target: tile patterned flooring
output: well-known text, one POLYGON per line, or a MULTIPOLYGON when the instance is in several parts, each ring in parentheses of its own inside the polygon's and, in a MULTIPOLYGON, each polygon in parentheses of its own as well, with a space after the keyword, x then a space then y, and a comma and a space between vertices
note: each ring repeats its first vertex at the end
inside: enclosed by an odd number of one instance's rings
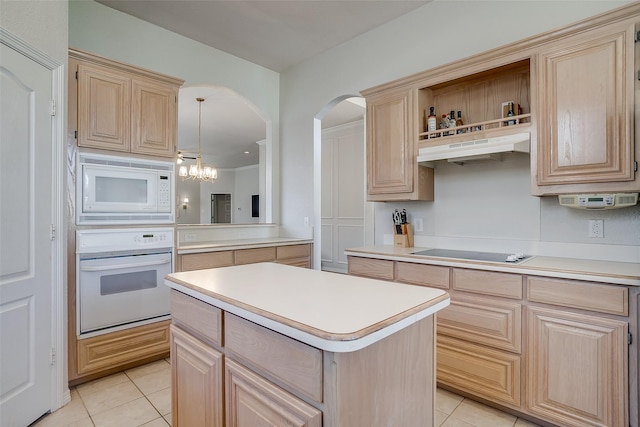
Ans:
MULTIPOLYGON (((164 359, 77 386, 71 389, 71 402, 57 411, 46 416, 33 425, 37 427, 112 427, 166 427, 171 425, 170 363, 168 359, 164 359)), ((443 427, 538 427, 536 425, 511 415, 438 388, 436 400, 436 426, 443 427)))

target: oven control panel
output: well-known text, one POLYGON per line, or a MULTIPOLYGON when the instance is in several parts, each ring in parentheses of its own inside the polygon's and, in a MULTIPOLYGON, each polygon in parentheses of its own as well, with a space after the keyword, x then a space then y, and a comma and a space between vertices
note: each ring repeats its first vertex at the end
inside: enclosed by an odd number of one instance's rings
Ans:
POLYGON ((81 230, 76 230, 76 252, 79 254, 146 249, 169 248, 173 249, 174 245, 174 229, 165 227, 160 228, 151 228, 139 229, 135 228, 119 229, 103 229, 81 230))

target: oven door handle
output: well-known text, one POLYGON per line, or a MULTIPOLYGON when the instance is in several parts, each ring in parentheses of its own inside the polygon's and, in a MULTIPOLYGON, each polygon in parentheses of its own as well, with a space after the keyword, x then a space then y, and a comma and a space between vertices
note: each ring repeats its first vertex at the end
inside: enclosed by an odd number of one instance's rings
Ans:
POLYGON ((100 271, 114 270, 135 267, 143 267, 150 266, 167 264, 171 262, 170 258, 165 260, 153 261, 143 263, 121 264, 102 266, 80 266, 80 270, 83 271, 93 272, 100 271))

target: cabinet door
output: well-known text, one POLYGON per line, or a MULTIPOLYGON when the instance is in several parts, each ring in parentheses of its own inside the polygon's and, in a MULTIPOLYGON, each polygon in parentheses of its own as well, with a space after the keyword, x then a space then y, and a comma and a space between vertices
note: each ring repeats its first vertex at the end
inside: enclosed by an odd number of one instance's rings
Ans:
MULTIPOLYGON (((634 167, 633 117, 634 111, 634 52, 633 27, 625 25, 612 28, 594 30, 554 43, 540 53, 538 69, 539 74, 538 89, 539 108, 537 184, 541 186, 558 184, 565 185, 634 181, 634 167)), ((574 187, 574 190, 585 191, 611 187, 583 187, 574 187)))
POLYGON ((367 169, 368 195, 385 195, 390 199, 396 197, 398 193, 405 194, 404 198, 407 199, 406 193, 412 193, 414 189, 412 161, 414 161, 412 129, 412 123, 413 99, 411 90, 367 99, 367 169))
POLYGON ((560 425, 573 426, 628 426, 627 387, 628 360, 627 337, 628 323, 584 315, 533 307, 528 309, 528 320, 529 328, 528 347, 531 351, 527 367, 527 409, 532 413, 560 425))
POLYGON ((131 152, 135 153, 168 157, 173 156, 175 150, 177 111, 176 105, 177 99, 177 89, 170 85, 163 85, 147 79, 137 78, 132 82, 132 133, 131 152))
POLYGON ((231 360, 227 359, 225 365, 226 403, 227 427, 279 427, 283 426, 298 427, 322 427, 322 415, 320 411, 294 396, 276 386, 249 370, 231 360))
POLYGON ((223 355, 219 352, 201 342, 179 328, 172 325, 171 330, 172 403, 172 426, 177 427, 203 426, 210 427, 224 427, 223 396, 223 355))
POLYGON ((126 152, 130 151, 130 108, 131 78, 114 72, 98 65, 78 64, 78 146, 126 152))

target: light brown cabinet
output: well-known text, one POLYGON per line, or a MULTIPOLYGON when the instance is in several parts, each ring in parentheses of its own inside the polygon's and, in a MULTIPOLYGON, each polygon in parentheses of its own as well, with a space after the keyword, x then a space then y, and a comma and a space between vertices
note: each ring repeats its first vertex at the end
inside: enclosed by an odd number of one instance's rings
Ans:
POLYGON ((363 91, 367 104, 367 200, 372 201, 411 200, 433 200, 433 169, 419 166, 416 161, 417 151, 414 121, 415 111, 414 91, 410 89, 402 89, 379 93, 363 91))
POLYGON ((349 273, 378 279, 382 270, 386 279, 417 285, 448 288, 452 303, 437 314, 437 378, 438 384, 560 426, 635 426, 638 419, 638 397, 637 382, 640 352, 634 337, 628 341, 628 332, 638 334, 638 311, 629 301, 637 301, 640 289, 603 283, 453 267, 361 257, 349 255, 349 273))
POLYGON ((537 170, 537 194, 552 194, 560 192, 579 192, 639 190, 640 184, 635 174, 634 111, 634 48, 634 25, 627 22, 583 32, 557 40, 541 48, 539 52, 537 91, 538 95, 537 170))
POLYGON ((176 271, 186 271, 209 268, 213 268, 262 262, 275 262, 307 268, 311 268, 311 262, 312 244, 304 243, 306 244, 299 244, 242 249, 194 253, 190 254, 181 254, 177 256, 177 264, 176 271))
POLYGON ((223 377, 223 354, 195 338, 180 328, 172 325, 171 330, 172 400, 172 415, 173 425, 224 427, 223 397, 224 390, 223 377))
POLYGON ((177 97, 179 87, 183 84, 182 80, 144 70, 81 51, 69 50, 70 66, 77 70, 77 103, 72 103, 76 105, 77 121, 77 145, 83 147, 152 156, 171 157, 175 154, 177 127, 177 97))
POLYGON ((565 426, 628 426, 627 349, 627 337, 628 323, 582 314, 577 314, 531 306, 528 310, 528 345, 531 350, 527 367, 527 410, 543 419, 565 426))

